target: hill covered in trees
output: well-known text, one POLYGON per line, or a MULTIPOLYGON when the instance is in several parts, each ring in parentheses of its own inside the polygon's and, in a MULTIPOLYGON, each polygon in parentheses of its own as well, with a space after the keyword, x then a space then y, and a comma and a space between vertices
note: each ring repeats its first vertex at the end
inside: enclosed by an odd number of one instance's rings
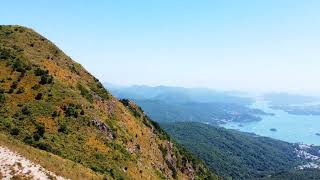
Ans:
MULTIPOLYGON (((177 123, 164 123, 160 125, 178 142, 182 144, 189 150, 195 154, 205 162, 209 167, 220 175, 226 178, 243 179, 282 177, 288 176, 289 177, 301 177, 305 171, 294 171, 306 163, 314 162, 307 157, 315 157, 319 158, 319 147, 301 146, 265 137, 258 136, 254 134, 240 132, 235 130, 229 130, 222 128, 195 122, 179 122, 177 123)), ((313 174, 319 174, 320 170, 312 170, 313 174)), ((316 163, 320 163, 316 159, 316 163)))

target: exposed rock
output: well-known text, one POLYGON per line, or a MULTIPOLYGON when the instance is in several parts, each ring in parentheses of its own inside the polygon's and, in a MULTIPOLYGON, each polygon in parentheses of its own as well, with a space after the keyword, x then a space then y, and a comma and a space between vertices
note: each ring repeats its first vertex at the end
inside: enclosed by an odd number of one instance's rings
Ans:
POLYGON ((105 123, 98 119, 95 119, 91 121, 93 124, 94 125, 102 132, 105 134, 106 134, 106 135, 108 138, 113 140, 115 138, 115 134, 112 131, 105 123))
POLYGON ((25 179, 46 180, 53 179, 60 180, 64 180, 65 178, 58 176, 51 172, 45 169, 41 166, 32 162, 24 157, 12 151, 5 147, 0 146, 0 169, 1 179, 5 180, 16 179, 25 179))

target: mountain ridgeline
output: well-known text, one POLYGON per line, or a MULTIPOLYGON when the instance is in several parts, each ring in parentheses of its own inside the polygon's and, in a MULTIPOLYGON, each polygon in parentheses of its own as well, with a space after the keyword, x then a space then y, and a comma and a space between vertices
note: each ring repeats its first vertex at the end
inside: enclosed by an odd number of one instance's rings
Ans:
POLYGON ((216 175, 209 171, 203 163, 171 141, 168 135, 155 123, 148 118, 139 107, 129 100, 119 101, 110 94, 95 77, 91 75, 79 64, 75 62, 48 40, 30 29, 19 26, 0 26, 0 133, 2 140, 0 145, 6 145, 16 150, 27 149, 18 147, 30 147, 30 157, 36 159, 49 170, 64 177, 74 179, 193 179, 219 179, 216 175), (54 156, 56 164, 61 164, 60 169, 43 161, 54 156), (82 173, 74 173, 72 167, 80 167, 82 173))

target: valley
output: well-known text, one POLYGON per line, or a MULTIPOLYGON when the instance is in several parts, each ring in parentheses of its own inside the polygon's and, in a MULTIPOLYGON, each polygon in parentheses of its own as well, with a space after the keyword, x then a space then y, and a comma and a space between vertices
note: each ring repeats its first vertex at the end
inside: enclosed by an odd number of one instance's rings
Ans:
MULTIPOLYGON (((168 99, 159 99, 158 96, 146 96, 140 95, 134 92, 145 92, 145 86, 139 86, 140 91, 136 91, 136 88, 128 88, 116 89, 110 88, 111 92, 116 92, 118 98, 134 98, 134 101, 144 109, 146 114, 159 123, 169 134, 175 140, 193 153, 201 159, 214 171, 219 175, 225 178, 242 179, 276 179, 280 177, 284 179, 306 174, 306 172, 310 172, 310 178, 317 177, 320 173, 320 145, 320 140, 317 134, 319 127, 319 120, 320 116, 307 116, 291 114, 283 110, 272 108, 272 101, 267 101, 263 98, 250 97, 247 103, 237 103, 237 97, 234 97, 232 102, 224 103, 221 101, 216 102, 208 97, 207 102, 203 102, 193 97, 206 97, 202 92, 196 92, 200 94, 188 94, 185 92, 179 94, 185 94, 182 100, 172 92, 172 88, 166 87, 166 92, 155 86, 153 91, 160 94, 168 99), (171 93, 166 93, 170 89, 171 93)), ((285 95, 281 98, 279 94, 271 97, 276 98, 275 102, 284 104, 289 97, 291 103, 306 102, 310 102, 313 98, 294 95, 285 95)), ((224 99, 230 94, 220 93, 218 100, 224 99)), ((152 92, 152 87, 147 87, 148 91, 152 92)), ((185 91, 192 91, 192 90, 185 89, 185 91)))

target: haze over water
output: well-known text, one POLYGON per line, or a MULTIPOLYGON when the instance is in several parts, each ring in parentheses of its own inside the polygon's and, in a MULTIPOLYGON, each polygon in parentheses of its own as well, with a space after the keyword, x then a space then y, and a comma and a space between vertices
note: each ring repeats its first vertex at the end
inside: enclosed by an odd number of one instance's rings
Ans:
POLYGON ((320 133, 320 116, 304 115, 293 115, 281 110, 276 110, 269 108, 268 103, 260 100, 255 102, 251 107, 260 109, 268 113, 273 113, 275 116, 261 116, 262 120, 261 121, 244 123, 242 122, 230 122, 221 126, 230 129, 236 129, 245 132, 251 132, 259 135, 273 138, 289 142, 296 143, 312 144, 316 145, 320 145, 320 136, 317 136, 316 133, 320 133), (271 131, 272 128, 276 129, 276 131, 271 131))

